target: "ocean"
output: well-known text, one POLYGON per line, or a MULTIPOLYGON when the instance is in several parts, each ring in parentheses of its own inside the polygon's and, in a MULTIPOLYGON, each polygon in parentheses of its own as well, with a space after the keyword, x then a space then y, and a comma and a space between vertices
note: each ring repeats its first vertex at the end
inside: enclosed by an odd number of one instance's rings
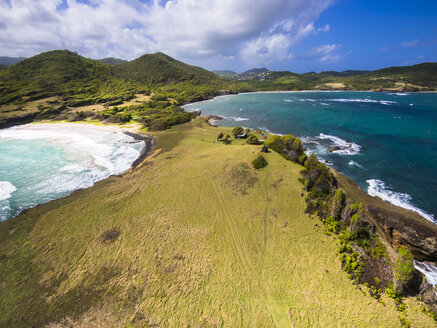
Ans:
POLYGON ((138 141, 133 138, 122 133, 99 128, 93 126, 56 124, 29 124, 0 130, 0 222, 18 215, 21 211, 52 200, 66 196, 75 190, 90 187, 96 182, 114 174, 119 174, 129 169, 134 161, 138 158, 144 145, 144 141, 138 141))
POLYGON ((437 93, 387 93, 365 92, 321 92, 250 93, 217 97, 212 100, 186 105, 185 110, 200 110, 203 115, 219 115, 225 118, 215 122, 219 126, 242 126, 255 129, 259 128, 277 134, 292 134, 303 141, 308 153, 313 152, 324 162, 352 179, 371 195, 379 197, 394 204, 416 212, 431 221, 436 222, 437 212, 437 93))

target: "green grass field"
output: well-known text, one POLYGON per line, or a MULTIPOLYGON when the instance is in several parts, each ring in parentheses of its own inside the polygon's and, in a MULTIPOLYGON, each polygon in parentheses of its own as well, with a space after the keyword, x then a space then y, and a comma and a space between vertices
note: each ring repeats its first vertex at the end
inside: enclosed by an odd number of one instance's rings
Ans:
POLYGON ((302 185, 298 181, 300 166, 284 159, 274 151, 264 155, 268 162, 267 167, 256 171, 250 164, 262 147, 247 145, 240 140, 228 145, 214 141, 220 131, 230 134, 231 129, 210 127, 201 117, 193 121, 156 134, 158 142, 155 152, 137 168, 121 177, 111 177, 86 190, 77 191, 70 196, 27 211, 16 218, 0 224, 0 327, 265 327, 401 327, 400 316, 407 318, 413 327, 435 327, 433 320, 421 312, 415 299, 407 299, 407 316, 395 310, 394 301, 383 297, 385 306, 356 288, 341 269, 337 239, 324 235, 322 224, 304 213, 305 204, 302 185), (109 231, 117 231, 120 235, 116 239, 105 240, 109 231))

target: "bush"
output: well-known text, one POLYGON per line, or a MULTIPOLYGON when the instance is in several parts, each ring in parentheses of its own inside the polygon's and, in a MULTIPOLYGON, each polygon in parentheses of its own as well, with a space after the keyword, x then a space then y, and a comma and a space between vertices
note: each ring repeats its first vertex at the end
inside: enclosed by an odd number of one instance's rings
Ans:
POLYGON ((280 136, 274 135, 266 142, 266 145, 273 150, 277 152, 287 159, 299 163, 300 157, 304 154, 304 150, 301 141, 297 138, 291 135, 280 136))
POLYGON ((249 135, 247 139, 246 143, 253 145, 257 145, 261 143, 259 142, 258 138, 254 135, 249 135))
POLYGON ((342 211, 345 206, 345 204, 346 196, 341 188, 339 188, 335 193, 332 206, 332 216, 337 219, 340 219, 342 211))
POLYGON ((259 155, 256 159, 252 161, 252 164, 255 169, 260 169, 265 167, 269 164, 268 163, 265 158, 261 155, 259 155))
POLYGON ((398 259, 396 259, 394 270, 394 273, 397 284, 401 285, 409 280, 413 277, 414 266, 413 261, 413 257, 411 253, 405 245, 398 249, 399 255, 400 255, 398 259))
POLYGON ((232 140, 229 139, 231 138, 230 135, 226 135, 224 139, 223 138, 223 142, 227 145, 231 144, 232 140))
POLYGON ((218 141, 222 139, 224 136, 223 132, 220 132, 217 138, 218 141))
POLYGON ((235 137, 240 134, 243 134, 244 131, 242 127, 235 127, 232 131, 233 136, 235 137))

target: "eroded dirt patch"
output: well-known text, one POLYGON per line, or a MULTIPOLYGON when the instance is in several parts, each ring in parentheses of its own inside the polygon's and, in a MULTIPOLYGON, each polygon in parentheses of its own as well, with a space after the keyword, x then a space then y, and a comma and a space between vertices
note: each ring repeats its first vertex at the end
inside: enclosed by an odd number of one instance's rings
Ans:
POLYGON ((252 168, 246 163, 239 163, 239 164, 229 168, 225 169, 225 173, 227 177, 225 180, 231 186, 234 193, 242 195, 247 195, 249 189, 257 185, 258 181, 258 178, 252 168))
POLYGON ((103 243, 111 243, 118 239, 120 235, 120 231, 118 228, 115 228, 108 230, 102 234, 101 238, 103 243))

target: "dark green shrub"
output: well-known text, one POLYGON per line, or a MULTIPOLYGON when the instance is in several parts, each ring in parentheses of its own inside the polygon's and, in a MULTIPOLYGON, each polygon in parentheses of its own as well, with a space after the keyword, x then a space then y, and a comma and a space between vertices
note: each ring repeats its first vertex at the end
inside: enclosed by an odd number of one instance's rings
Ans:
POLYGON ((233 136, 236 137, 236 136, 244 133, 244 131, 242 127, 235 127, 232 131, 233 136))
POLYGON ((231 138, 230 135, 226 135, 224 139, 223 138, 223 142, 227 145, 231 144, 232 140, 229 139, 231 138))
POLYGON ((308 157, 306 154, 302 154, 299 158, 299 164, 303 165, 304 166, 306 161, 308 157))
POLYGON ((345 206, 345 204, 346 196, 341 188, 338 188, 336 192, 333 199, 332 208, 332 216, 338 219, 342 216, 341 215, 342 211, 345 206))
POLYGON ((266 142, 266 146, 277 152, 287 159, 293 161, 297 163, 299 162, 299 158, 304 154, 304 150, 301 141, 297 138, 291 135, 279 136, 275 135, 270 137, 268 141, 266 142))
POLYGON ((267 160, 261 155, 259 155, 256 159, 252 161, 252 164, 255 169, 260 169, 266 167, 268 164, 267 160))
POLYGON ((409 280, 413 277, 414 266, 413 261, 413 257, 411 253, 405 245, 398 249, 399 254, 399 258, 395 260, 394 273, 397 285, 401 285, 409 280))
POLYGON ((222 139, 224 135, 223 132, 220 132, 217 138, 218 141, 222 139))
POLYGON ((259 142, 258 138, 254 135, 249 135, 246 141, 246 143, 253 145, 257 145, 261 143, 259 142))

